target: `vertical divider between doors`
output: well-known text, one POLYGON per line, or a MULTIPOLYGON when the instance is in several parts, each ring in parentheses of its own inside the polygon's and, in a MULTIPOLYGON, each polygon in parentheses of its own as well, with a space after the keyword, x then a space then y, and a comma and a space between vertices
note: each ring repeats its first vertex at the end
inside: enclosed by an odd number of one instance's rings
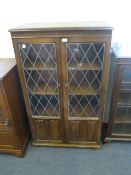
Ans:
POLYGON ((62 43, 61 41, 61 37, 60 39, 60 43, 61 53, 61 61, 62 75, 63 83, 62 81, 63 96, 63 104, 64 116, 64 120, 65 136, 64 141, 67 143, 69 141, 68 136, 69 138, 68 125, 68 97, 66 83, 67 85, 67 74, 68 74, 67 70, 67 66, 66 53, 67 55, 66 50, 66 43, 62 43))

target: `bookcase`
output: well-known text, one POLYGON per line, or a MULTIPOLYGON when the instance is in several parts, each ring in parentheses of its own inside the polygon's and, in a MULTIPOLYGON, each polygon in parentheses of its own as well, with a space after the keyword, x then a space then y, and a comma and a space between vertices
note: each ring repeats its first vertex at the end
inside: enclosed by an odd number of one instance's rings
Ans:
POLYGON ((110 108, 109 119, 107 129, 105 136, 105 142, 109 142, 111 140, 131 140, 131 59, 130 50, 131 46, 128 44, 118 43, 116 44, 112 48, 116 61, 116 66, 114 74, 113 88, 111 102, 110 108), (118 48, 118 46, 116 45, 120 45, 122 47, 118 48))
POLYGON ((58 23, 56 24, 38 24, 34 25, 30 24, 13 29, 10 30, 12 38, 22 87, 31 128, 33 140, 33 145, 63 146, 72 147, 100 147, 100 140, 102 120, 103 115, 107 81, 108 77, 109 57, 110 45, 112 32, 112 28, 104 24, 88 23, 58 23))

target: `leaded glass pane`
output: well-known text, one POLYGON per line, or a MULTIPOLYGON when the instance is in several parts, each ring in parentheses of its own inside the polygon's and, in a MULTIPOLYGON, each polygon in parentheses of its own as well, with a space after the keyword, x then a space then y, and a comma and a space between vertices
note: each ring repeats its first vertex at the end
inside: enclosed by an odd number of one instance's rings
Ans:
POLYGON ((28 44, 26 43, 24 44, 18 44, 22 64, 23 72, 25 78, 28 95, 32 113, 33 116, 60 116, 59 105, 59 86, 57 73, 57 69, 56 50, 55 43, 41 43, 37 44, 32 43, 28 44))
POLYGON ((103 56, 105 43, 67 43, 67 60, 68 80, 68 95, 69 93, 68 99, 69 97, 68 103, 68 107, 69 117, 97 117, 99 113, 100 96, 101 88, 101 82, 103 63, 103 56))

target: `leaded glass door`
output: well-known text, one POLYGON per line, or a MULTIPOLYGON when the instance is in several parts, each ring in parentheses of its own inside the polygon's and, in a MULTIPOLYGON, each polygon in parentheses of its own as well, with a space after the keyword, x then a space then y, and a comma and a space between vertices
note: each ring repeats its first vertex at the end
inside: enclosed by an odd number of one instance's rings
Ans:
POLYGON ((119 89, 116 99, 116 103, 114 107, 115 107, 113 116, 114 116, 113 122, 112 125, 112 135, 115 136, 122 136, 123 134, 123 137, 131 137, 131 69, 130 65, 121 65, 119 70, 119 74, 120 78, 118 83, 119 89))
POLYGON ((60 101, 62 97, 62 93, 60 89, 61 85, 60 74, 60 66, 58 66, 58 62, 60 62, 59 58, 58 49, 58 41, 54 39, 46 39, 46 41, 42 40, 42 41, 38 43, 33 41, 33 42, 28 43, 24 42, 18 44, 18 48, 22 67, 23 75, 26 87, 27 96, 30 108, 31 114, 31 121, 33 121, 35 128, 35 134, 38 140, 62 140, 62 132, 63 128, 62 121, 63 120, 61 110, 61 105, 60 101))
POLYGON ((97 138, 98 124, 99 119, 101 115, 100 108, 101 91, 102 83, 101 84, 103 68, 104 55, 105 43, 89 42, 70 42, 65 44, 66 60, 66 66, 67 76, 65 80, 66 84, 65 85, 65 90, 64 92, 67 96, 66 100, 65 111, 66 118, 65 121, 67 130, 66 134, 69 142, 77 142, 81 141, 86 142, 95 142, 97 138))

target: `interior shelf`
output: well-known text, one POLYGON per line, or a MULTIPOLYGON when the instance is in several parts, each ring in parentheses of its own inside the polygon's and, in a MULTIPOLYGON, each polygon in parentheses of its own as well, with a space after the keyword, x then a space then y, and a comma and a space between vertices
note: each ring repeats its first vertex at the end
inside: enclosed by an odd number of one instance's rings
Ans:
POLYGON ((50 64, 42 65, 44 64, 37 64, 33 65, 26 65, 25 69, 26 67, 26 70, 56 70, 57 69, 54 65, 50 64))
POLYGON ((47 86, 42 82, 37 84, 39 85, 38 86, 34 88, 35 87, 30 86, 30 93, 34 94, 38 94, 38 95, 42 94, 49 95, 58 95, 58 89, 56 85, 54 84, 55 85, 52 84, 47 86))
POLYGON ((101 68, 101 66, 96 64, 95 66, 95 64, 93 65, 85 64, 82 63, 78 64, 71 64, 68 66, 68 70, 100 70, 101 68))
POLYGON ((92 96, 96 95, 100 95, 100 90, 98 89, 100 88, 96 89, 92 87, 80 86, 81 87, 71 86, 69 88, 69 95, 73 95, 71 94, 78 95, 92 95, 90 96, 94 95, 92 96))

